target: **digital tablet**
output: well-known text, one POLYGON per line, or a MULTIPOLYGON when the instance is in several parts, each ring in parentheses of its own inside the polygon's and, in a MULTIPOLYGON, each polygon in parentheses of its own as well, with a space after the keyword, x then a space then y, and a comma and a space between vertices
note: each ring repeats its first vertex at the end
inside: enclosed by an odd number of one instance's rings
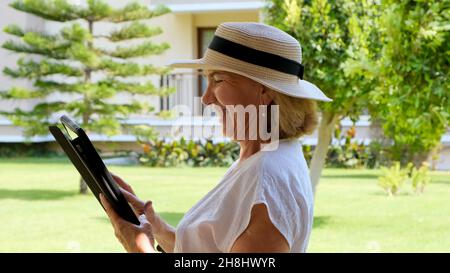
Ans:
POLYGON ((109 202, 118 215, 124 219, 134 224, 139 225, 140 223, 138 219, 102 160, 100 156, 95 149, 84 130, 73 121, 66 116, 62 116, 60 120, 64 129, 62 130, 56 126, 49 126, 49 130, 78 171, 101 205, 99 193, 102 193, 109 202))

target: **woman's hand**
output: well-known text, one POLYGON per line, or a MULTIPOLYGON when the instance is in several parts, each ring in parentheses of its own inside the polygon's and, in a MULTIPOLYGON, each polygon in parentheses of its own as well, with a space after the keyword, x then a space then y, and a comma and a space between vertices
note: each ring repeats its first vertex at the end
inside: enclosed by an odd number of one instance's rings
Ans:
POLYGON ((133 224, 121 218, 113 209, 109 203, 103 195, 104 194, 100 194, 100 199, 111 222, 115 231, 115 235, 127 251, 128 252, 148 253, 155 252, 154 246, 155 240, 153 235, 152 226, 147 220, 146 216, 143 214, 138 217, 140 224, 139 226, 133 224))
MULTIPOLYGON (((126 199, 131 206, 137 217, 140 219, 141 223, 145 220, 141 219, 145 216, 146 220, 150 225, 153 237, 152 236, 152 241, 154 237, 160 246, 167 252, 172 252, 174 248, 175 242, 175 234, 176 230, 162 219, 154 210, 151 200, 145 202, 141 200, 135 195, 134 191, 131 186, 124 181, 118 176, 112 175, 115 180, 120 187, 120 189, 126 199)), ((121 240, 119 237, 128 237, 126 236, 121 236, 119 232, 115 228, 116 232, 116 236, 121 240)), ((125 248, 128 250, 124 243, 125 248)), ((125 239, 121 239, 125 241, 125 239)))
POLYGON ((137 198, 135 193, 131 186, 124 181, 120 177, 113 174, 112 175, 112 176, 116 182, 120 187, 120 189, 122 193, 127 200, 128 201, 137 217, 145 213, 144 212, 145 202, 144 202, 138 198, 137 198))
POLYGON ((131 206, 137 217, 141 215, 145 214, 148 221, 152 226, 153 233, 156 234, 163 232, 166 225, 162 218, 155 212, 151 201, 147 201, 145 202, 141 200, 135 195, 134 191, 131 186, 124 181, 119 177, 115 175, 112 175, 115 180, 120 187, 122 193, 128 202, 131 206))

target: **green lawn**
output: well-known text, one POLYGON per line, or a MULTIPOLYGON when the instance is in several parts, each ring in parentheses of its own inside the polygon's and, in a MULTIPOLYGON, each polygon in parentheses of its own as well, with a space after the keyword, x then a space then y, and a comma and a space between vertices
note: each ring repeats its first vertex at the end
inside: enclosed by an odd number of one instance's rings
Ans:
MULTIPOLYGON (((405 187, 403 192, 397 197, 388 198, 376 184, 377 170, 358 170, 326 169, 318 191, 315 212, 315 221, 308 252, 450 252, 450 172, 434 172, 432 182, 422 197, 409 193, 409 184, 405 187)), ((75 170, 67 160, 57 159, 0 159, 0 252, 123 252, 122 248, 114 237, 112 227, 98 203, 92 195, 84 196, 77 195, 78 176, 75 170)), ((213 187, 218 181, 226 168, 173 168, 119 167, 115 166, 110 169, 124 178, 133 186, 140 197, 152 199, 158 212, 173 225, 177 224, 184 212, 213 187)))

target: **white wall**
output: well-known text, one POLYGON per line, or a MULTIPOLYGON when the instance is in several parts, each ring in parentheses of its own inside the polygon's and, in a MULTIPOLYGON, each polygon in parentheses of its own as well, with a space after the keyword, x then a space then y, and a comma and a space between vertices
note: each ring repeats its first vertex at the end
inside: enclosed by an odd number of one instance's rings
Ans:
MULTIPOLYGON (((18 40, 18 38, 4 32, 3 30, 7 25, 16 24, 22 28, 35 30, 39 31, 44 29, 44 22, 39 18, 16 10, 8 6, 11 0, 2 0, 0 3, 0 45, 9 40, 18 40)), ((20 57, 20 55, 0 47, 0 92, 8 89, 14 86, 19 86, 27 88, 32 86, 28 80, 23 80, 13 79, 4 75, 2 72, 4 67, 17 68, 16 62, 20 57)), ((35 101, 4 101, 0 100, 0 109, 9 111, 17 107, 29 108, 35 101)))
MULTIPOLYGON (((192 58, 194 52, 192 15, 186 14, 175 16, 171 13, 154 19, 143 21, 151 25, 160 26, 163 30, 163 34, 150 39, 156 43, 168 42, 172 47, 160 56, 135 58, 133 61, 143 64, 151 64, 159 66, 165 65, 170 61, 176 59, 181 59, 192 58)), ((56 34, 64 27, 73 23, 73 22, 64 23, 42 20, 34 16, 21 12, 17 11, 7 6, 9 1, 0 1, 0 27, 2 28, 9 24, 16 23, 23 28, 46 32, 52 34, 56 34)), ((0 109, 5 110, 12 110, 17 107, 26 110, 30 109, 40 100, 28 100, 6 101, 0 101, 0 109)), ((120 94, 109 102, 111 103, 128 101, 133 97, 143 101, 147 101, 155 106, 159 107, 159 98, 154 96, 142 96, 138 95, 132 96, 128 94, 120 94)), ((6 90, 13 86, 28 87, 32 87, 31 83, 26 80, 14 80, 6 76, 0 75, 0 90, 6 90)), ((1 69, 6 66, 15 68, 19 54, 14 53, 0 48, 1 69)), ((126 24, 114 24, 105 22, 101 22, 94 25, 94 35, 105 34, 126 24)), ((55 93, 46 98, 46 101, 67 100, 77 99, 74 96, 55 93)), ((116 44, 110 42, 105 39, 97 39, 94 44, 99 47, 106 48, 114 48, 116 44)), ((159 84, 159 76, 137 77, 137 81, 152 81, 157 87, 159 84)), ((0 36, 1 43, 9 39, 17 39, 1 31, 0 36)), ((117 43, 117 45, 131 45, 143 40, 141 38, 136 40, 117 43)), ((68 82, 76 79, 68 78, 57 76, 52 79, 68 82)), ((114 6, 118 6, 122 5, 123 1, 115 0, 109 2, 114 6)), ((104 76, 98 73, 93 75, 93 80, 98 80, 104 76)), ((87 24, 81 20, 77 22, 85 25, 87 24)), ((151 1, 140 1, 149 4, 151 1)), ((72 0, 77 3, 82 1, 72 0)), ((34 56, 34 58, 39 58, 39 56, 34 56)))
MULTIPOLYGON (((154 43, 168 42, 171 47, 161 55, 137 58, 132 60, 142 64, 153 64, 159 66, 164 66, 177 59, 192 59, 197 57, 197 27, 214 27, 225 21, 258 21, 258 10, 241 12, 222 12, 193 14, 189 13, 168 14, 144 21, 153 26, 161 26, 163 34, 150 38, 154 43)), ((23 27, 54 34, 58 33, 63 27, 73 22, 65 23, 45 21, 31 15, 16 11, 6 5, 9 1, 0 1, 0 10, 2 14, 0 22, 2 28, 10 23, 16 23, 23 27)), ((0 101, 0 109, 9 110, 19 107, 25 110, 31 109, 39 100, 33 100, 9 101, 0 101)), ((32 87, 29 81, 23 80, 16 80, 0 75, 0 90, 6 90, 13 86, 32 87)), ((94 35, 103 35, 126 24, 115 24, 104 22, 99 22, 94 25, 94 35)), ((0 57, 3 62, 1 67, 5 66, 14 67, 19 55, 0 48, 0 57)), ((113 44, 105 39, 98 39, 93 43, 98 47, 111 49, 118 45, 131 45, 143 40, 141 39, 113 44)), ((55 93, 46 98, 46 101, 69 100, 77 99, 76 96, 55 93)), ((157 111, 159 107, 159 97, 133 96, 142 101, 147 101, 155 106, 157 111)), ((120 94, 109 102, 111 103, 128 101, 133 97, 128 94, 120 94)), ((140 81, 152 81, 155 85, 159 85, 159 76, 154 76, 135 78, 140 81)), ((57 76, 52 79, 68 82, 76 80, 76 79, 57 76)), ((123 5, 123 0, 111 0, 110 5, 117 7, 123 5)), ((12 36, 1 32, 0 37, 0 42, 6 41, 12 36)), ((98 73, 93 75, 93 80, 101 79, 103 75, 98 73)), ((71 0, 84 6, 84 0, 71 0)), ((148 0, 140 2, 147 4, 154 3, 148 0)), ((179 3, 176 1, 170 1, 164 4, 179 3)), ((77 23, 87 24, 81 20, 77 23)), ((183 71, 177 68, 176 72, 183 71)), ((233 2, 231 1, 219 1, 223 2, 233 2)))

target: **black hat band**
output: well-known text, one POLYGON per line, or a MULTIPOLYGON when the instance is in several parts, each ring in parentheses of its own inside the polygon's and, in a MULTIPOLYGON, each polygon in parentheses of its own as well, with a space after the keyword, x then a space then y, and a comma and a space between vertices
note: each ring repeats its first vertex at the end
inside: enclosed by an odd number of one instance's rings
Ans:
POLYGON ((258 50, 245 46, 215 35, 212 41, 209 46, 209 49, 219 52, 230 57, 256 65, 276 70, 285 73, 297 76, 301 79, 303 79, 303 75, 304 69, 303 65, 297 62, 283 57, 278 55, 258 50))

